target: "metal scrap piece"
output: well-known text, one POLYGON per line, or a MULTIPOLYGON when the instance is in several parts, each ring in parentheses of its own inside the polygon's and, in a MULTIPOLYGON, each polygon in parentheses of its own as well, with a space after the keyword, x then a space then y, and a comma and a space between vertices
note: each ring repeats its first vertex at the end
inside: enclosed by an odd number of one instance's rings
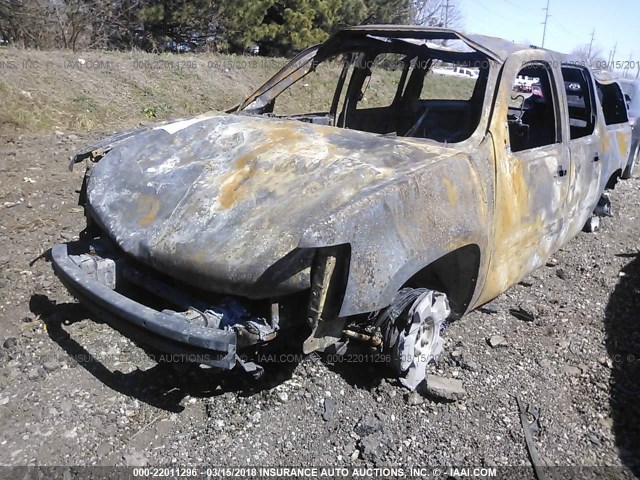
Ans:
MULTIPOLYGON (((533 441, 531 427, 527 417, 527 411, 525 408, 518 395, 514 395, 518 406, 521 424, 523 428, 527 448, 531 462, 532 462, 536 477, 539 480, 545 480, 546 476, 542 470, 542 467, 545 466, 540 457, 533 441)), ((539 418, 533 422, 539 421, 539 418)))

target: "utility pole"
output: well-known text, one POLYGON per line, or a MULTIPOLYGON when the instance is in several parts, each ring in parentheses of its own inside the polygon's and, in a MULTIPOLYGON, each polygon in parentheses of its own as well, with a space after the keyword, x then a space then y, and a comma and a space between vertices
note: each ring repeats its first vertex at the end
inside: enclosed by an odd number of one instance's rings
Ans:
POLYGON ((542 48, 544 48, 545 44, 546 34, 548 19, 550 17, 549 12, 549 6, 550 0, 547 0, 547 3, 546 8, 542 9, 545 11, 545 16, 543 33, 542 44, 542 48))
POLYGON ((623 76, 624 77, 626 78, 630 68, 631 62, 632 64, 633 54, 633 50, 630 54, 629 59, 625 66, 623 76))
POLYGON ((446 1, 440 4, 440 11, 441 9, 440 18, 441 23, 442 21, 443 16, 445 21, 441 24, 444 28, 448 28, 449 18, 449 9, 451 8, 450 4, 450 0, 446 0, 446 1), (444 8, 444 15, 442 11, 444 8))
POLYGON ((449 12, 450 5, 449 4, 449 0, 446 0, 445 13, 445 28, 448 28, 449 12))
POLYGON ((609 60, 607 64, 607 69, 610 70, 612 69, 612 66, 615 59, 615 56, 617 48, 617 42, 616 42, 613 50, 610 54, 609 60))
POLYGON ((592 31, 590 45, 589 43, 588 58, 589 62, 591 62, 591 56, 592 48, 594 40, 595 32, 595 27, 592 31))

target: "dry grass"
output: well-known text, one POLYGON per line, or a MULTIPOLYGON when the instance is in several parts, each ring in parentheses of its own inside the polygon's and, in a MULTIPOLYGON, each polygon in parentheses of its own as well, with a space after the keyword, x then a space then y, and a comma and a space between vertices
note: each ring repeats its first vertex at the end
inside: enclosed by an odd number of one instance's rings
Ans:
MULTIPOLYGON (((115 130, 128 128, 152 120, 194 115, 210 110, 224 110, 239 102, 263 83, 286 63, 285 59, 208 54, 153 54, 142 52, 103 52, 37 51, 0 48, 0 96, 4 99, 0 113, 0 132, 8 133, 12 131, 35 133, 44 133, 56 130, 69 131, 115 130)), ((339 71, 334 65, 325 67, 321 65, 318 72, 308 76, 280 97, 276 103, 276 113, 297 113, 328 110, 339 71)), ((382 70, 380 75, 373 80, 365 96, 368 106, 390 104, 400 72, 382 70)), ((453 98, 451 93, 470 88, 466 79, 436 77, 433 84, 435 98, 453 98)))
POLYGON ((194 55, 152 54, 141 52, 105 52, 27 51, 0 47, 0 94, 3 98, 3 107, 0 111, 0 128, 4 131, 14 128, 21 131, 44 132, 56 129, 82 131, 124 128, 156 118, 168 118, 194 114, 213 109, 226 109, 238 102, 265 81, 283 65, 284 60, 207 54, 194 55))

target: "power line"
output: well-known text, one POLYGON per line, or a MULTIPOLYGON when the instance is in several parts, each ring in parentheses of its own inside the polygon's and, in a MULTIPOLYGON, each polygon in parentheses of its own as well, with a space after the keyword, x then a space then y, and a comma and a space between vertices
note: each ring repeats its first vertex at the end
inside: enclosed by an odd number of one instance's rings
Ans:
POLYGON ((583 37, 569 30, 560 23, 552 19, 550 22, 552 24, 557 28, 561 30, 566 34, 572 37, 577 40, 582 40, 583 37))
POLYGON ((503 2, 504 2, 512 7, 516 8, 522 11, 523 12, 530 13, 530 10, 509 0, 503 0, 503 2))
POLYGON ((476 1, 473 5, 481 7, 484 10, 493 16, 499 17, 505 20, 512 22, 521 22, 523 18, 517 18, 507 16, 503 14, 497 12, 491 9, 482 3, 478 1, 476 1))

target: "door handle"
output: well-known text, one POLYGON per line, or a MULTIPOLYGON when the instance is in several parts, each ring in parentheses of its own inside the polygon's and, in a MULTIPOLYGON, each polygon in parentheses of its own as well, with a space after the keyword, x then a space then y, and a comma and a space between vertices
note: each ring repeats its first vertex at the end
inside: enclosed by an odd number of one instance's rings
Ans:
POLYGON ((557 175, 555 176, 559 177, 563 177, 567 174, 567 170, 562 167, 564 166, 560 165, 558 168, 557 175))
POLYGON ((599 162, 600 158, 599 157, 599 153, 596 153, 593 159, 593 162, 599 162))

